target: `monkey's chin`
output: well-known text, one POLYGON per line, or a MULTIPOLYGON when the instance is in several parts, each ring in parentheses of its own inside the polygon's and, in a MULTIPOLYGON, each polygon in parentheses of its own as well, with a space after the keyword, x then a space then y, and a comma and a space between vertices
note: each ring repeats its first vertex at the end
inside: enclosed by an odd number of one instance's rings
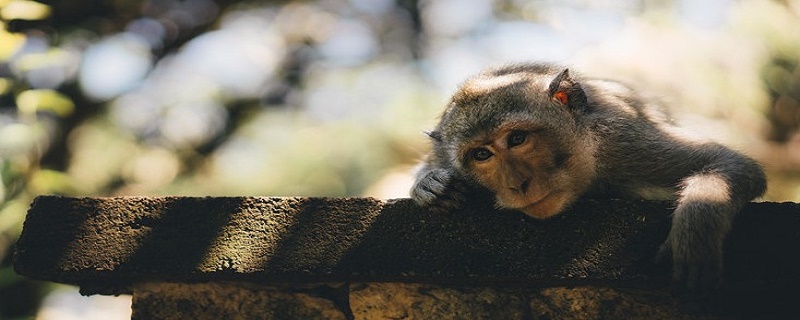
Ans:
POLYGON ((561 192, 557 192, 548 194, 539 200, 520 208, 515 209, 521 211, 529 216, 536 219, 546 219, 558 214, 563 210, 570 201, 571 197, 567 193, 561 192))

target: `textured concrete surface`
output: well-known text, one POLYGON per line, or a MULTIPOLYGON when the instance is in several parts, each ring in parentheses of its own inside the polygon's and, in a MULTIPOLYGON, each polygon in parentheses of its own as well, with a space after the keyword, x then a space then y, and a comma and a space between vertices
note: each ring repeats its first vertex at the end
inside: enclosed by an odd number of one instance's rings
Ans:
MULTIPOLYGON (((154 281, 249 281, 259 283, 371 282, 401 282, 455 284, 502 284, 545 287, 563 285, 612 284, 619 287, 651 288, 668 286, 668 266, 654 264, 653 258, 669 227, 670 203, 627 200, 587 200, 577 203, 569 212, 546 221, 533 220, 515 211, 497 211, 488 206, 446 214, 434 214, 420 209, 407 199, 384 201, 366 198, 164 197, 76 198, 43 196, 36 199, 29 212, 13 260, 17 273, 33 278, 80 285, 86 293, 129 293, 131 283, 154 281)), ((756 203, 748 205, 737 219, 726 249, 726 280, 729 287, 767 289, 798 283, 800 272, 800 205, 791 203, 756 203)))

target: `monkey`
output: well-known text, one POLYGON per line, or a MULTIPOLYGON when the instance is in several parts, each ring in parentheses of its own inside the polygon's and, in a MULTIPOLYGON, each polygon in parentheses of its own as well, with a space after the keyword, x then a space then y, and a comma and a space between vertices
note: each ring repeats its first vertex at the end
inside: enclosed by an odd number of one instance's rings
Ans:
POLYGON ((428 133, 433 148, 419 166, 410 195, 415 202, 434 211, 453 210, 465 205, 471 193, 489 192, 497 207, 520 211, 535 219, 547 219, 562 212, 582 196, 600 196, 648 199, 659 199, 665 196, 675 202, 670 229, 658 255, 672 260, 672 282, 692 292, 711 290, 721 283, 723 242, 737 212, 748 202, 764 194, 766 187, 766 177, 760 165, 751 158, 718 143, 694 137, 674 123, 659 100, 619 82, 585 77, 555 63, 528 62, 489 68, 463 82, 450 100, 434 129, 428 133))

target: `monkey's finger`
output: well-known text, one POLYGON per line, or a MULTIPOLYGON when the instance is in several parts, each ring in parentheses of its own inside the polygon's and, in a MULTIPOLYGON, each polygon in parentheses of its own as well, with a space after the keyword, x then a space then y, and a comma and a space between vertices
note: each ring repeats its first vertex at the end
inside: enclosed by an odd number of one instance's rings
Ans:
POLYGON ((469 199, 469 195, 467 191, 465 190, 453 190, 449 192, 443 196, 459 204, 465 203, 469 199))
POLYGON ((445 212, 451 212, 455 210, 460 208, 464 201, 460 199, 452 194, 447 194, 438 198, 435 204, 435 206, 439 208, 445 212))
POLYGON ((466 182, 458 180, 453 180, 449 182, 449 187, 453 192, 458 193, 467 193, 471 190, 470 189, 466 182))
POLYGON ((430 206, 438 199, 438 195, 432 192, 431 190, 424 186, 419 186, 412 191, 411 195, 417 204, 424 207, 430 206))
POLYGON ((441 195, 445 193, 447 186, 440 181, 433 178, 430 174, 416 183, 410 194, 417 202, 417 203, 423 206, 431 206, 441 195))
POLYGON ((688 267, 685 273, 685 277, 684 281, 686 286, 686 288, 689 292, 694 293, 698 292, 701 286, 700 273, 701 275, 700 268, 696 267, 688 267))
POLYGON ((721 282, 721 271, 717 266, 718 264, 712 259, 707 259, 704 261, 696 264, 688 269, 687 276, 687 286, 690 291, 696 294, 707 294, 717 289, 721 282))
POLYGON ((449 185, 452 179, 452 174, 448 170, 444 169, 435 169, 430 171, 426 177, 426 179, 433 180, 431 181, 443 186, 449 185))
POLYGON ((672 254, 669 244, 668 246, 668 242, 663 242, 665 243, 662 243, 659 249, 654 258, 654 262, 657 264, 661 264, 668 263, 671 259, 672 258, 672 254))
POLYGON ((673 266, 672 278, 673 282, 687 284, 687 267, 688 265, 683 257, 672 254, 672 268, 673 266))
POLYGON ((429 207, 428 206, 428 211, 434 214, 445 214, 451 211, 451 210, 443 206, 437 205, 433 205, 429 207))

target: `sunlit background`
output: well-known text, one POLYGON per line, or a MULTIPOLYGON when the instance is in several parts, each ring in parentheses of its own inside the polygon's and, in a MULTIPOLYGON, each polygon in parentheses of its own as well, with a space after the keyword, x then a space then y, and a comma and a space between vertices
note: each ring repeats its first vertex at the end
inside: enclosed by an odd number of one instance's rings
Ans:
POLYGON ((429 147, 422 131, 431 128, 448 97, 462 79, 487 66, 510 61, 541 60, 564 63, 588 75, 625 81, 648 89, 673 105, 674 118, 701 133, 750 154, 766 166, 771 184, 766 200, 800 201, 800 67, 800 0, 769 1, 693 0, 536 0, 376 0, 232 1, 191 0, 59 1, 54 6, 27 0, 0 0, 0 297, 0 320, 36 316, 42 319, 109 319, 130 317, 130 298, 80 297, 75 288, 28 281, 14 275, 10 257, 29 203, 39 193, 78 196, 154 195, 359 196, 405 197, 410 184, 410 170, 429 147))

